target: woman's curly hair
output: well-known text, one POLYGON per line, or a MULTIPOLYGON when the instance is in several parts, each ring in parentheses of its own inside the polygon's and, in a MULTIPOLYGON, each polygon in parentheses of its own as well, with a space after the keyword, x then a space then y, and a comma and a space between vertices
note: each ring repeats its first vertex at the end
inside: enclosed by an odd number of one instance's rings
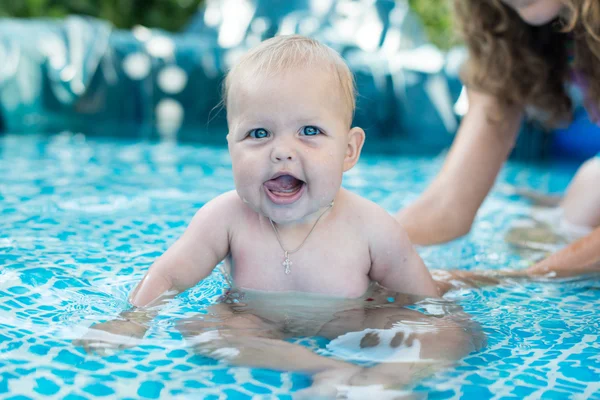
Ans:
POLYGON ((569 78, 569 65, 567 46, 569 40, 574 40, 575 61, 574 66, 586 79, 587 106, 600 110, 600 0, 561 0, 570 11, 568 20, 559 19, 542 26, 532 26, 525 23, 515 11, 498 0, 454 0, 456 12, 469 53, 469 59, 463 71, 463 78, 467 85, 490 94, 505 104, 512 105, 531 106, 544 113, 547 126, 572 120, 572 105, 565 89, 565 83, 569 78))

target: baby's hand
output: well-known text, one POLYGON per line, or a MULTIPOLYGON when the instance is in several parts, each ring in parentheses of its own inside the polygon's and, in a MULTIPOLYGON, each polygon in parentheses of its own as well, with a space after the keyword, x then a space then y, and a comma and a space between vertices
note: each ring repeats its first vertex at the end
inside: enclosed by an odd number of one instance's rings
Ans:
POLYGON ((105 354, 108 349, 121 349, 135 347, 145 335, 147 327, 141 324, 127 320, 118 319, 109 321, 91 326, 86 334, 80 339, 74 340, 73 345, 83 347, 85 351, 89 353, 94 352, 101 354, 105 354))

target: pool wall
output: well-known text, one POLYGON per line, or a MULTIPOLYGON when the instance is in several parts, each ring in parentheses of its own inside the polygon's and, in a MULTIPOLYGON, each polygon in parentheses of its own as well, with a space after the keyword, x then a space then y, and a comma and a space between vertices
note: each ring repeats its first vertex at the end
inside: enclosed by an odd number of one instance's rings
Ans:
MULTIPOLYGON (((364 128, 369 136, 367 148, 406 154, 434 154, 449 146, 467 105, 458 73, 467 53, 460 47, 444 53, 428 42, 418 18, 410 11, 406 2, 389 0, 365 1, 334 0, 316 3, 306 0, 275 2, 263 0, 208 0, 184 31, 175 33, 139 26, 130 31, 115 29, 105 21, 74 15, 64 20, 37 20, 3 19, 0 28, 0 117, 4 132, 84 132, 88 135, 115 135, 159 139, 223 143, 226 129, 225 113, 219 106, 221 86, 224 74, 240 55, 257 43, 276 34, 301 34, 314 37, 328 44, 342 54, 355 74, 359 93, 355 124, 364 128)), ((525 123, 513 156, 523 159, 539 159, 549 155, 551 138, 531 123, 525 123)))

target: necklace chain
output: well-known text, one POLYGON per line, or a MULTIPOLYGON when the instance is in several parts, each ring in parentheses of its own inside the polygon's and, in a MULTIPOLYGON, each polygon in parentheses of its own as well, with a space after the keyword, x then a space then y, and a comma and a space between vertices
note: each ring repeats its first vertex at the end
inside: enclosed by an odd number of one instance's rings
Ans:
POLYGON ((329 206, 325 209, 317 219, 314 224, 304 239, 299 246, 292 250, 286 250, 283 244, 278 230, 273 221, 269 218, 271 225, 276 235, 277 240, 280 246, 284 252, 284 260, 282 264, 285 269, 285 274, 290 274, 292 262, 289 258, 289 254, 292 254, 300 250, 307 240, 310 235, 316 227, 319 221, 327 211, 333 207, 335 201, 332 201, 329 206))

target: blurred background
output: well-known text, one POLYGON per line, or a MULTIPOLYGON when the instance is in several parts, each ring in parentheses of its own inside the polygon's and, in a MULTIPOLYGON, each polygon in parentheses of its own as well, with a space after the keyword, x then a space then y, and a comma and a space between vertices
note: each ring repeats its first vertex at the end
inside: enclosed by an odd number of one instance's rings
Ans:
MULTIPOLYGON (((355 124, 365 128, 369 138, 365 149, 406 154, 436 154, 448 147, 468 106, 459 75, 461 66, 467 56, 453 27, 451 0, 104 0, 23 0, 0 3, 0 132, 80 132, 90 135, 134 136, 144 139, 223 143, 226 129, 224 111, 218 107, 222 77, 238 57, 260 41, 278 34, 304 34, 320 40, 342 53, 355 75, 359 94, 355 124)), ((547 158, 551 154, 555 139, 532 122, 525 122, 512 157, 536 160, 547 158)))
MULTIPOLYGON (((130 29, 137 25, 159 28, 174 32, 181 30, 198 11, 199 7, 203 5, 203 0, 105 0, 101 2, 90 0, 22 0, 17 2, 6 2, 0 3, 0 17, 35 18, 63 18, 72 14, 86 15, 110 21, 115 27, 123 29, 130 29)), ((409 4, 422 20, 428 35, 432 42, 443 49, 447 49, 458 41, 451 25, 451 8, 449 0, 410 0, 409 4)))

